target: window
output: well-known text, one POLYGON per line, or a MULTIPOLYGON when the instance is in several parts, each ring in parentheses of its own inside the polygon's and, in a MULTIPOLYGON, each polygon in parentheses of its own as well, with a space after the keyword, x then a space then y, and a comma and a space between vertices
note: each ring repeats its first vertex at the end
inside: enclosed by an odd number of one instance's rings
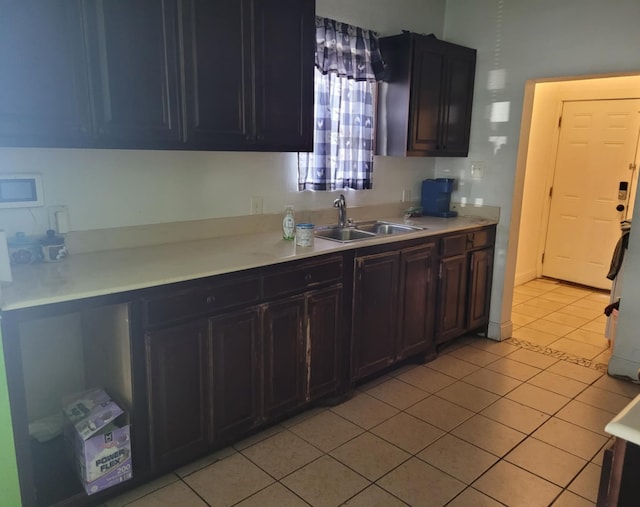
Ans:
POLYGON ((383 68, 377 37, 373 32, 325 18, 316 17, 316 54, 314 116, 314 151, 310 153, 300 153, 298 157, 299 190, 337 190, 345 188, 360 189, 372 189, 373 147, 375 128, 375 105, 376 82, 381 76, 383 68))

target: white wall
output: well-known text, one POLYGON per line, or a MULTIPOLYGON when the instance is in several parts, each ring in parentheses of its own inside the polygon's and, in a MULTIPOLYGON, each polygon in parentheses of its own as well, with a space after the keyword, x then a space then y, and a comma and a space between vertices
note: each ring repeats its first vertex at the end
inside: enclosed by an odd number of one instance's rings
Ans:
POLYGON ((546 228, 545 212, 548 195, 544 193, 548 186, 549 173, 553 171, 553 167, 555 150, 553 144, 557 130, 558 100, 556 85, 552 83, 536 84, 535 91, 524 186, 517 252, 517 260, 515 278, 515 286, 533 279, 538 275, 539 249, 541 240, 540 236, 546 228))
POLYGON ((527 80, 547 77, 639 71, 640 67, 640 31, 638 27, 640 4, 637 0, 618 0, 607 2, 599 0, 536 0, 446 0, 444 39, 476 48, 478 52, 470 151, 468 159, 437 160, 436 175, 459 177, 462 183, 454 198, 483 199, 485 203, 502 207, 498 232, 491 311, 491 331, 494 337, 500 333, 500 326, 510 322, 510 305, 515 265, 515 236, 509 251, 509 237, 513 219, 515 235, 519 224, 522 181, 514 188, 525 84, 527 80), (477 180, 469 178, 469 161, 483 161, 487 163, 484 178, 477 180), (496 103, 509 106, 508 115, 491 115, 496 103))
MULTIPOLYGON (((263 213, 280 213, 286 204, 293 204, 297 210, 330 208, 338 192, 297 192, 296 154, 272 153, 193 152, 48 149, 0 149, 0 172, 42 172, 46 207, 41 208, 0 210, 0 226, 11 234, 19 230, 29 233, 42 233, 48 226, 47 206, 66 205, 69 211, 71 230, 82 231, 115 227, 248 215, 251 196, 263 196, 263 213)), ((433 174, 433 160, 376 157, 374 161, 374 189, 369 191, 344 191, 348 206, 400 202, 403 188, 410 188, 414 196, 418 195, 419 181, 433 174)))
POLYGON ((536 84, 526 169, 519 234, 515 280, 517 285, 541 275, 540 254, 544 245, 548 218, 549 188, 552 182, 559 131, 558 126, 558 116, 561 110, 563 101, 574 100, 640 98, 640 76, 626 76, 614 78, 587 79, 540 83, 536 84))
MULTIPOLYGON (((328 209, 338 192, 297 192, 296 154, 268 153, 186 152, 114 150, 22 149, 0 148, 0 172, 37 172, 43 175, 45 208, 0 211, 0 226, 11 234, 19 230, 38 235, 49 227, 47 206, 68 205, 71 230, 76 231, 242 215, 249 214, 251 196, 263 196, 264 213, 282 212, 284 204, 293 204, 298 209, 328 209)), ((383 35, 398 33, 403 29, 427 33, 442 34, 445 0, 317 0, 317 15, 330 17, 378 31, 383 35)), ((403 189, 410 189, 414 198, 418 196, 421 179, 434 176, 435 159, 376 157, 374 161, 374 190, 345 192, 349 206, 400 202, 403 189)))
POLYGON ((441 37, 443 30, 445 11, 445 0, 316 0, 316 15, 336 19, 365 28, 376 30, 381 36, 397 34, 403 30, 407 30, 419 33, 434 33, 437 37, 441 37))

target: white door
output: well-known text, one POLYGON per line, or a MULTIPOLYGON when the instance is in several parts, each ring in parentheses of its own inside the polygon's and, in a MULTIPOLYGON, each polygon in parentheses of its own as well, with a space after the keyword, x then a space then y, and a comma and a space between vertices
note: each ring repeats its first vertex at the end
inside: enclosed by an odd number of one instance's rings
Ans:
POLYGON ((620 222, 625 219, 629 202, 633 203, 636 181, 634 167, 640 129, 640 99, 621 100, 569 101, 564 103, 552 191, 542 275, 609 290, 612 284, 606 277, 615 245, 620 235, 620 222), (626 196, 620 193, 626 185, 626 196), (616 209, 620 205, 624 207, 623 212, 616 209))

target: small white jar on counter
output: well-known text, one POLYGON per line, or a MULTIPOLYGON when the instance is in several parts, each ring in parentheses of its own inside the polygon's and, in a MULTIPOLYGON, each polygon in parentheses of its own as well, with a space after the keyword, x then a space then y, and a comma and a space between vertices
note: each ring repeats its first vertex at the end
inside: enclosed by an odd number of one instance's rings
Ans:
POLYGON ((306 247, 313 246, 314 242, 314 228, 313 224, 307 223, 300 223, 296 225, 296 246, 306 247))

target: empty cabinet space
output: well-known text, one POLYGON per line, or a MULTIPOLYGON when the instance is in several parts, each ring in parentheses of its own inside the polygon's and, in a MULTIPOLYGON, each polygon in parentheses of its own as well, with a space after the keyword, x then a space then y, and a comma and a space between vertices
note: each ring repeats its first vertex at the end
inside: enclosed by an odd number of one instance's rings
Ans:
POLYGON ((91 388, 103 388, 127 414, 132 414, 133 404, 128 308, 127 304, 119 304, 38 318, 17 318, 10 312, 3 314, 3 336, 11 393, 24 393, 21 397, 13 396, 11 400, 20 470, 24 505, 44 506, 76 496, 85 496, 85 492, 76 474, 62 431, 62 416, 63 398, 91 388))

